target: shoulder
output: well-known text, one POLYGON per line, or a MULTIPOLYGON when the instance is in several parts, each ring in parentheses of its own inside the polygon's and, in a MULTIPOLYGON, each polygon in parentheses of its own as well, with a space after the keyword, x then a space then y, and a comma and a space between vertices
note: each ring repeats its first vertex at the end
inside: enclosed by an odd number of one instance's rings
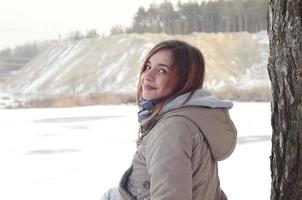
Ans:
POLYGON ((195 124, 197 124, 197 126, 201 128, 200 125, 202 124, 208 126, 215 126, 218 124, 229 124, 230 122, 230 118, 229 114, 228 109, 214 108, 202 107, 190 106, 186 106, 181 108, 173 110, 164 114, 162 118, 168 118, 180 116, 187 119, 195 124))
POLYGON ((151 142, 155 140, 176 140, 177 138, 181 138, 184 140, 193 140, 191 139, 197 136, 202 136, 202 135, 198 127, 189 117, 181 115, 167 115, 162 117, 158 120, 150 131, 146 140, 151 142))
POLYGON ((154 127, 156 129, 169 129, 186 128, 192 128, 196 127, 196 126, 192 120, 187 116, 178 114, 174 113, 176 114, 168 115, 164 116, 158 120, 154 127))

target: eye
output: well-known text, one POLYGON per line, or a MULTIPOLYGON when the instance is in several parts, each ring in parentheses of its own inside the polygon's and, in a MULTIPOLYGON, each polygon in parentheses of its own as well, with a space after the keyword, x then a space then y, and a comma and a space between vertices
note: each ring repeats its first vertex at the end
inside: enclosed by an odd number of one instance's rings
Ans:
POLYGON ((145 65, 145 70, 144 71, 150 70, 151 68, 151 66, 149 65, 145 65))
POLYGON ((167 74, 168 72, 169 71, 164 68, 160 68, 159 71, 159 72, 163 74, 167 74))

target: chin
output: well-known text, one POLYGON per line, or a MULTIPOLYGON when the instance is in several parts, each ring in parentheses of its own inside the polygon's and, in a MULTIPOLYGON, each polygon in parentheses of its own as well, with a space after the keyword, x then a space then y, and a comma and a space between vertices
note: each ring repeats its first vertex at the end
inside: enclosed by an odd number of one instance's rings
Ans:
POLYGON ((142 97, 146 100, 152 100, 157 98, 147 97, 142 97))
POLYGON ((143 98, 146 100, 152 100, 158 98, 153 96, 147 95, 143 95, 143 98))

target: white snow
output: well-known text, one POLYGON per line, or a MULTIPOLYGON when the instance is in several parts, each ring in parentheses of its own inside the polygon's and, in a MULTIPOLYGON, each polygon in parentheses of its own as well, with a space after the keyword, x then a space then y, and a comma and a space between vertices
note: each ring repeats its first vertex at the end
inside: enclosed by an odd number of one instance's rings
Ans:
POLYGON ((141 55, 138 60, 141 62, 143 62, 147 54, 150 50, 151 48, 155 46, 155 43, 150 42, 148 43, 147 43, 140 49, 141 53, 141 55))
POLYGON ((254 33, 252 36, 252 38, 258 42, 260 44, 270 45, 269 44, 269 39, 267 33, 267 31, 259 31, 261 32, 254 33))
POLYGON ((239 79, 240 84, 239 88, 243 89, 256 87, 269 86, 270 84, 269 80, 269 76, 267 72, 267 66, 269 54, 269 50, 268 46, 269 42, 268 38, 267 33, 266 31, 260 31, 260 32, 252 34, 252 38, 256 41, 257 41, 259 45, 265 46, 265 48, 260 48, 258 49, 261 60, 259 63, 255 63, 250 66, 250 67, 242 77, 240 77, 240 81, 239 79))
POLYGON ((229 76, 231 77, 229 79, 234 83, 238 83, 237 79, 233 76, 229 76))
MULTIPOLYGON (((98 82, 104 82, 104 80, 108 79, 108 77, 112 74, 116 74, 116 78, 115 82, 120 82, 123 77, 124 77, 124 73, 125 73, 122 69, 125 65, 127 57, 128 57, 128 53, 124 53, 117 61, 116 59, 116 62, 109 65, 105 68, 100 70, 99 75, 100 79, 99 77, 98 82)), ((112 87, 112 84, 108 84, 104 86, 103 87, 104 91, 110 91, 112 87)))
POLYGON ((82 43, 78 43, 78 44, 68 46, 68 47, 63 50, 63 52, 60 51, 57 55, 58 60, 52 63, 48 63, 48 66, 49 67, 41 69, 46 72, 45 73, 41 73, 39 77, 34 80, 30 85, 23 90, 24 93, 28 93, 36 90, 47 80, 52 79, 50 78, 59 71, 61 70, 62 66, 63 66, 75 56, 83 47, 82 43))
MULTIPOLYGON (((214 89, 218 89, 222 88, 226 86, 226 84, 224 80, 220 80, 218 81, 215 79, 213 79, 209 84, 209 88, 214 89)), ((207 83, 206 84, 207 86, 207 83)))
MULTIPOLYGON (((24 109, 0 110, 0 155, 1 159, 0 176, 0 199, 11 200, 23 199, 28 200, 81 200, 85 199, 94 200, 100 199, 102 193, 109 188, 116 186, 122 174, 130 165, 135 149, 135 141, 137 132, 136 105, 119 105, 117 106, 97 106, 70 108, 42 109, 24 109)), ((231 200, 264 200, 269 199, 270 187, 270 177, 269 164, 271 127, 270 126, 270 103, 240 103, 236 103, 230 111, 231 116, 238 130, 238 144, 234 152, 229 159, 220 162, 219 167, 222 188, 231 200)))

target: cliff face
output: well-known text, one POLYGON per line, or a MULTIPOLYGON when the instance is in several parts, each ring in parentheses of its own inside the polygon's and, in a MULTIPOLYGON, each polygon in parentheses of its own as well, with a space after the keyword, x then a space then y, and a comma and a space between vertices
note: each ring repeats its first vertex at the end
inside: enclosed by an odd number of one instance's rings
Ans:
POLYGON ((115 35, 106 38, 84 39, 77 42, 57 42, 52 44, 49 48, 39 55, 29 63, 1 85, 2 91, 12 94, 21 95, 27 95, 33 98, 38 95, 48 96, 64 94, 82 96, 98 93, 109 92, 134 95, 138 78, 138 73, 146 54, 157 42, 167 39, 178 39, 186 41, 200 48, 204 55, 206 63, 206 87, 212 89, 217 89, 225 87, 246 88, 257 86, 269 85, 269 82, 266 69, 268 52, 268 41, 266 32, 261 32, 254 34, 243 32, 241 33, 195 33, 187 35, 143 34, 142 35, 134 34, 115 35))

